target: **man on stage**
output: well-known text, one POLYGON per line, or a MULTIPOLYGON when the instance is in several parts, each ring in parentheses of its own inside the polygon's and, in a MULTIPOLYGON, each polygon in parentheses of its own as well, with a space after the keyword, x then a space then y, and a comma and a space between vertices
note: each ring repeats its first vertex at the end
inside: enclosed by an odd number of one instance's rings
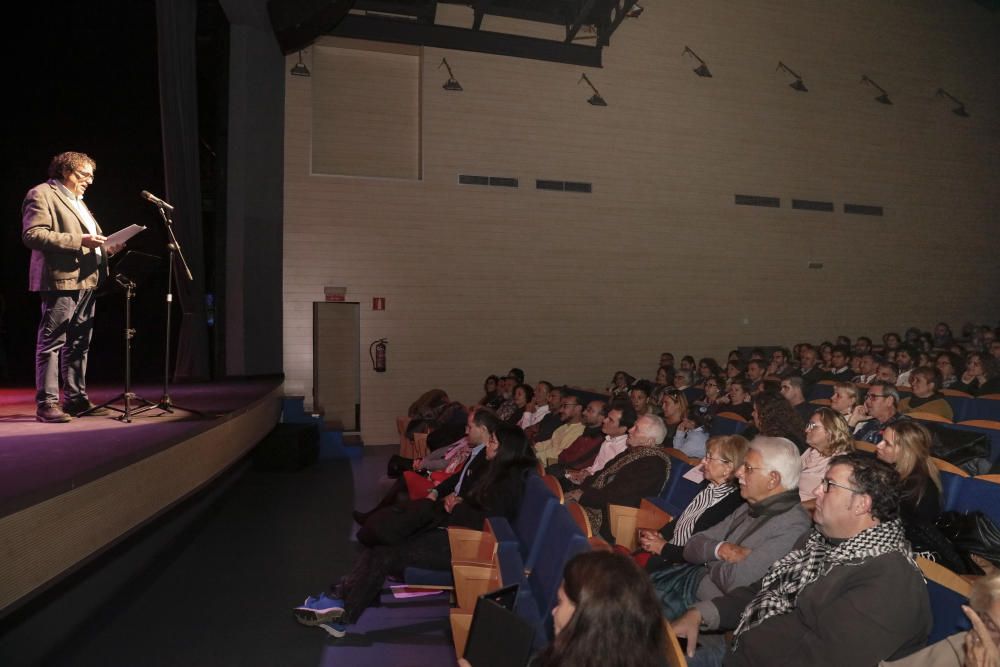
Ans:
MULTIPOLYGON (((29 290, 40 293, 41 315, 36 344, 36 386, 37 420, 44 422, 65 422, 93 407, 86 393, 85 379, 87 356, 94 326, 95 294, 99 283, 108 276, 107 258, 119 250, 121 246, 107 246, 99 225, 83 201, 83 195, 94 179, 96 164, 86 153, 65 152, 54 156, 49 167, 49 180, 33 188, 27 193, 22 209, 22 241, 31 251, 29 290), (59 406, 59 380, 61 374, 66 402, 59 406)), ((109 412, 103 408, 87 413, 91 415, 105 415, 109 412)))

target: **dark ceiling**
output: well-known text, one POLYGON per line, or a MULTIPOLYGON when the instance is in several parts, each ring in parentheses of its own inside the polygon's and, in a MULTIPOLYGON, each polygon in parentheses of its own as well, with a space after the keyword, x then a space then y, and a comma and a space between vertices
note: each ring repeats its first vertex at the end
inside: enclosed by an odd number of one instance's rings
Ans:
POLYGON ((284 53, 290 53, 308 46, 319 36, 328 35, 429 46, 600 67, 602 47, 609 45, 613 33, 629 15, 642 11, 635 0, 289 0, 269 0, 268 6, 275 32, 284 53), (483 20, 491 16, 509 18, 561 27, 559 39, 547 39, 511 33, 483 30, 483 20), (471 9, 469 25, 461 26, 435 24, 438 8, 441 4, 463 6, 471 9))

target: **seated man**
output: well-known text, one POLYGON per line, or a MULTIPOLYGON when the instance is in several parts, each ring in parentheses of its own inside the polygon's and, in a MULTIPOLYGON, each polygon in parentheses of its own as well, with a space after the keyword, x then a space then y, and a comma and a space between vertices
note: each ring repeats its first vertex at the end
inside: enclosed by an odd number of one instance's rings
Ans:
POLYGON ((842 381, 850 381, 855 375, 851 370, 851 363, 852 355, 849 347, 840 345, 836 345, 832 350, 831 357, 831 364, 832 368, 829 374, 830 379, 842 381))
POLYGON ((898 367, 899 371, 896 381, 897 386, 906 387, 910 386, 910 375, 915 367, 918 356, 916 349, 909 344, 903 344, 896 350, 895 362, 898 367))
POLYGON ((756 394, 763 390, 763 381, 767 371, 767 364, 761 359, 753 359, 747 363, 746 372, 746 377, 751 383, 750 394, 756 394))
POLYGON ((789 362, 789 352, 787 348, 782 347, 773 351, 771 357, 771 361, 767 371, 767 375, 782 379, 798 374, 789 362))
POLYGON ((539 381, 534 388, 534 397, 531 404, 536 407, 532 410, 525 410, 518 425, 523 429, 527 429, 541 422, 544 417, 549 414, 551 408, 548 403, 548 394, 553 388, 552 384, 547 381, 539 381))
POLYGON ((803 344, 800 350, 800 374, 807 389, 818 382, 828 378, 827 374, 819 365, 817 352, 816 348, 809 344, 803 344))
POLYGON ((802 539, 795 550, 773 564, 761 580, 709 601, 698 602, 672 625, 678 636, 687 638, 690 667, 725 664, 729 666, 758 665, 860 666, 907 655, 923 646, 931 629, 932 619, 926 584, 912 557, 899 517, 900 479, 894 468, 861 452, 836 456, 816 491, 815 529, 802 539), (704 636, 696 652, 701 629, 718 630, 735 629, 730 647, 720 635, 704 636))
POLYGON ((809 418, 818 406, 808 403, 805 398, 803 391, 804 387, 801 377, 791 376, 781 380, 780 391, 781 395, 790 403, 795 410, 802 418, 804 422, 808 422, 809 418))
POLYGON ((562 417, 560 413, 562 398, 568 393, 564 387, 549 387, 547 395, 548 412, 535 424, 524 429, 529 441, 533 444, 551 439, 553 433, 562 423, 562 417))
POLYGON ((561 480, 568 469, 581 469, 590 466, 598 455, 602 443, 605 437, 602 426, 608 412, 608 404, 602 400, 592 400, 582 412, 582 422, 585 428, 582 434, 568 447, 559 454, 557 463, 552 464, 547 467, 546 472, 561 480))
POLYGON ((583 433, 584 427, 582 420, 582 406, 577 396, 564 390, 559 412, 563 424, 553 432, 552 437, 548 440, 538 443, 534 446, 537 458, 544 465, 556 461, 559 454, 583 433))
POLYGON ((616 401, 611 405, 607 414, 602 423, 602 431, 605 437, 595 458, 589 466, 578 470, 568 470, 560 481, 563 488, 568 491, 575 489, 587 478, 601 471, 607 463, 626 450, 629 429, 636 423, 637 416, 635 411, 630 404, 623 401, 616 401))
POLYGON ((849 423, 858 423, 853 435, 855 440, 862 440, 875 444, 882 442, 884 429, 902 419, 910 419, 898 411, 900 396, 895 386, 888 382, 877 380, 870 386, 863 404, 856 407, 849 419, 849 423))
POLYGON ((675 616, 695 600, 711 600, 737 587, 747 585, 759 579, 775 561, 786 555, 797 541, 808 531, 811 523, 808 513, 801 506, 798 482, 801 469, 800 455, 796 445, 783 438, 758 436, 751 442, 743 464, 736 474, 740 485, 740 493, 747 503, 708 530, 692 535, 684 548, 684 558, 688 563, 705 566, 703 575, 697 585, 693 598, 676 611, 675 616))
POLYGON ((666 426, 659 416, 648 414, 639 418, 627 432, 627 448, 612 459, 598 472, 584 480, 580 488, 566 494, 567 500, 576 500, 584 507, 594 533, 599 534, 610 542, 614 541, 608 516, 608 506, 612 504, 638 508, 643 497, 658 495, 668 479, 671 465, 670 457, 661 448, 667 432, 666 426))
POLYGON ((876 379, 877 370, 881 359, 875 354, 871 352, 866 352, 860 356, 860 366, 858 374, 850 381, 856 384, 869 384, 876 379))

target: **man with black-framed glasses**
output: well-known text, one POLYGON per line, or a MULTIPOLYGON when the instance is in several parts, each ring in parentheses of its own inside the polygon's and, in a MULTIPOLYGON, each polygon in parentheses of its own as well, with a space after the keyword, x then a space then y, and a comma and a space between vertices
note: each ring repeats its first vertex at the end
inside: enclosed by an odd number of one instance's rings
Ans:
POLYGON ((55 156, 49 166, 49 180, 33 188, 27 193, 22 208, 22 242, 32 250, 29 275, 29 290, 40 294, 41 315, 36 344, 36 417, 40 422, 69 422, 73 416, 86 412, 93 417, 109 413, 103 407, 95 410, 87 395, 85 377, 88 352, 93 330, 97 287, 108 275, 108 257, 118 251, 119 246, 108 246, 98 223, 83 201, 84 194, 94 180, 96 162, 84 153, 64 152, 55 156), (59 383, 61 375, 65 402, 59 407, 59 383))
POLYGON ((883 440, 882 435, 885 429, 895 423, 910 418, 898 411, 898 405, 900 398, 899 392, 892 383, 884 381, 875 381, 870 385, 863 404, 855 407, 852 413, 852 422, 856 419, 860 421, 853 435, 856 440, 861 440, 875 444, 883 440))
POLYGON ((932 618, 926 586, 913 557, 899 517, 900 479, 894 468, 861 452, 835 456, 817 489, 814 528, 787 555, 776 561, 759 581, 694 606, 673 624, 675 633, 688 639, 689 666, 720 665, 734 666, 798 664, 814 666, 873 665, 882 660, 905 656, 923 646, 931 629, 932 618), (704 636, 696 653, 701 630, 734 630, 732 643, 727 645, 721 635, 704 636))

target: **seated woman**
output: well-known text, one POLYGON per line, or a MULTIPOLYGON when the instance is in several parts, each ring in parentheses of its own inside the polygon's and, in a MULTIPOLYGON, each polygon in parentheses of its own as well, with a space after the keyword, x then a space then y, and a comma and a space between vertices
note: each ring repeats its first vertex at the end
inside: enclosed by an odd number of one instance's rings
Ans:
POLYGON ((834 456, 852 451, 854 447, 851 433, 845 418, 829 407, 820 407, 812 415, 805 431, 805 437, 808 448, 801 456, 802 466, 799 481, 799 493, 804 506, 810 511, 815 507, 815 491, 823 479, 829 467, 830 459, 834 456))
MULTIPOLYGON (((389 575, 399 576, 407 566, 446 570, 452 565, 447 531, 437 529, 443 526, 460 526, 481 529, 485 518, 489 516, 501 516, 513 521, 519 508, 526 478, 537 466, 533 451, 520 428, 500 422, 495 432, 487 437, 481 464, 473 468, 479 457, 474 457, 463 472, 464 476, 456 485, 456 491, 440 499, 415 501, 408 510, 426 520, 417 531, 407 537, 394 539, 393 543, 364 548, 351 572, 339 583, 333 597, 324 598, 322 613, 309 608, 309 603, 292 611, 299 621, 307 625, 320 625, 332 636, 343 637, 347 626, 356 622, 365 609, 377 601, 385 579, 389 575)), ((366 522, 366 530, 375 517, 366 522)))
MULTIPOLYGON (((665 637, 660 610, 648 578, 629 558, 609 552, 593 551, 577 555, 566 564, 562 584, 558 592, 557 605, 552 611, 555 638, 552 643, 530 661, 531 667, 662 667, 664 663, 665 637)), ((463 659, 459 659, 459 667, 477 667, 463 659)))
POLYGON ((883 440, 876 445, 876 454, 879 459, 894 466, 902 480, 903 486, 900 504, 900 514, 907 538, 910 542, 915 555, 923 555, 958 571, 963 568, 947 541, 934 525, 941 511, 941 484, 939 475, 930 455, 932 437, 925 425, 913 420, 901 420, 884 429, 883 440))
POLYGON ((969 393, 976 396, 994 393, 1000 393, 1000 368, 998 368, 998 361, 990 355, 972 351, 966 358, 965 369, 960 378, 959 382, 955 383, 951 388, 969 393))
POLYGON ((742 464, 749 442, 740 435, 713 436, 708 440, 707 451, 700 466, 705 478, 700 490, 680 515, 657 531, 645 530, 640 534, 640 549, 649 555, 648 560, 636 557, 639 562, 645 561, 647 571, 654 571, 675 563, 684 563, 683 548, 692 534, 708 529, 727 517, 744 502, 739 490, 736 472, 742 464))
POLYGON ((719 376, 706 378, 703 385, 704 395, 693 403, 690 411, 692 418, 697 425, 707 428, 711 426, 711 421, 715 414, 720 410, 721 406, 717 401, 723 396, 724 380, 719 376))
POLYGON ((726 395, 718 399, 719 406, 718 413, 731 412, 735 413, 749 421, 752 417, 753 407, 751 400, 752 382, 744 376, 733 377, 730 383, 726 395))
POLYGON ((655 415, 648 414, 638 418, 628 432, 627 448, 608 462, 599 472, 585 478, 579 489, 568 492, 566 498, 580 503, 588 516, 594 533, 599 534, 610 542, 614 541, 608 516, 608 506, 612 504, 638 508, 643 497, 658 495, 669 477, 670 458, 660 447, 665 438, 667 429, 661 418, 655 415))
POLYGON ((935 367, 919 367, 910 372, 910 383, 912 395, 901 400, 898 407, 900 413, 923 412, 938 415, 950 420, 954 420, 954 414, 950 405, 939 391, 942 381, 940 373, 935 367))
POLYGON ((961 356, 949 351, 945 351, 940 353, 935 357, 934 364, 943 378, 939 387, 943 389, 955 388, 960 381, 959 377, 964 371, 964 367, 961 356))
POLYGON ((723 370, 714 358, 706 357, 699 360, 697 370, 697 374, 695 380, 695 387, 704 388, 704 384, 710 379, 723 375, 723 370))
POLYGON ((680 390, 668 386, 662 393, 660 405, 663 412, 663 419, 664 423, 667 428, 666 441, 670 442, 682 423, 689 420, 688 409, 688 401, 684 393, 680 390))
MULTIPOLYGON (((830 408, 846 419, 850 420, 855 407, 859 404, 859 394, 858 387, 852 382, 838 381, 834 383, 834 390, 830 400, 830 408)), ((849 424, 849 426, 854 426, 854 424, 849 424)))
POLYGON ((522 383, 516 386, 513 394, 513 398, 516 409, 512 414, 504 420, 509 423, 517 425, 520 421, 525 412, 534 409, 532 402, 534 398, 534 390, 530 385, 522 383))
POLYGON ((478 403, 479 406, 488 407, 494 410, 497 408, 502 400, 499 390, 499 380, 498 376, 490 374, 484 381, 484 395, 478 403))
POLYGON ((758 434, 766 436, 785 438, 793 442, 802 454, 807 448, 805 438, 805 426, 802 419, 798 413, 780 393, 768 392, 763 392, 754 397, 753 401, 752 416, 753 424, 744 431, 743 435, 750 441, 758 434))
POLYGON ((629 398, 629 393, 630 387, 635 380, 635 378, 624 371, 619 370, 614 374, 613 379, 608 388, 609 395, 612 400, 619 398, 629 398))

